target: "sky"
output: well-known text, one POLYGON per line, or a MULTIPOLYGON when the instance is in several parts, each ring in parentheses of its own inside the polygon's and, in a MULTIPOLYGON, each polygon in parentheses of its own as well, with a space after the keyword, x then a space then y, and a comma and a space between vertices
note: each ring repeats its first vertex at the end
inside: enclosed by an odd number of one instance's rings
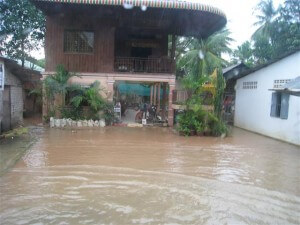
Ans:
MULTIPOLYGON (((231 32, 231 37, 235 40, 231 46, 234 49, 240 45, 244 42, 251 39, 251 36, 257 28, 253 25, 256 21, 255 13, 253 13, 257 4, 258 4, 260 0, 191 0, 217 7, 225 13, 227 17, 227 27, 231 32)), ((44 58, 44 49, 37 50, 33 54, 35 58, 39 59, 44 58)), ((284 1, 282 0, 273 0, 275 8, 284 1)))
MULTIPOLYGON (((257 28, 254 24, 256 21, 256 16, 254 12, 255 9, 260 0, 197 0, 197 1, 214 6, 222 10, 226 14, 227 18, 227 27, 231 32, 231 37, 236 41, 232 45, 233 49, 240 45, 244 42, 251 39, 251 36, 257 28)), ((273 0, 274 5, 276 9, 282 2, 283 4, 283 0, 273 0)))

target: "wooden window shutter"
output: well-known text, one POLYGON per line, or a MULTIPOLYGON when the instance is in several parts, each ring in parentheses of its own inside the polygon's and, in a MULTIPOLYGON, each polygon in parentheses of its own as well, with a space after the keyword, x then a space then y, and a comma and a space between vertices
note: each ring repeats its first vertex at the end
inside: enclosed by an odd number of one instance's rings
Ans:
POLYGON ((281 101, 281 105, 280 118, 283 119, 288 119, 289 103, 289 99, 290 95, 285 93, 282 93, 281 101))
POLYGON ((273 92, 272 94, 271 107, 271 111, 270 116, 275 117, 276 117, 276 112, 277 100, 278 96, 276 92, 273 92))

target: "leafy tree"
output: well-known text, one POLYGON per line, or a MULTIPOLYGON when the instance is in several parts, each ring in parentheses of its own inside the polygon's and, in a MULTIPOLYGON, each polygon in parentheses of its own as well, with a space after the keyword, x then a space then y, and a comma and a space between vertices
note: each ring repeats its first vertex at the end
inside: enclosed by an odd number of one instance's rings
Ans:
POLYGON ((75 73, 71 73, 65 69, 63 65, 58 65, 55 74, 49 76, 48 75, 44 81, 45 89, 46 93, 45 93, 48 99, 53 101, 57 95, 61 98, 61 106, 62 108, 65 104, 65 94, 67 93, 68 89, 72 89, 73 85, 68 84, 68 80, 72 77, 76 76, 76 74, 75 73))
POLYGON ((256 17, 257 17, 257 21, 255 24, 256 26, 260 26, 259 27, 254 33, 252 37, 255 38, 256 36, 260 36, 262 35, 268 37, 270 36, 271 31, 273 28, 273 22, 277 14, 277 10, 274 8, 273 1, 271 0, 261 0, 256 9, 260 12, 259 13, 256 17))
POLYGON ((217 76, 215 81, 216 93, 214 97, 214 113, 216 117, 220 120, 223 118, 221 118, 222 114, 223 98, 225 86, 225 80, 221 71, 219 69, 217 72, 217 76))
POLYGON ((45 68, 45 59, 43 58, 44 59, 40 59, 36 61, 36 64, 41 67, 44 68, 45 68))
POLYGON ((280 8, 279 13, 280 11, 281 18, 289 23, 295 23, 299 25, 300 21, 300 4, 299 0, 285 0, 284 5, 281 7, 280 8))
POLYGON ((186 74, 196 79, 203 76, 207 76, 211 74, 216 68, 221 68, 226 62, 222 57, 222 53, 231 53, 231 48, 230 50, 229 45, 232 40, 229 36, 230 34, 229 30, 225 29, 219 32, 218 32, 206 39, 198 39, 192 38, 189 42, 188 47, 187 45, 186 50, 178 60, 178 66, 183 69, 184 69, 186 74))
POLYGON ((236 62, 240 61, 246 64, 247 66, 252 67, 254 66, 255 62, 255 60, 253 54, 253 50, 250 41, 247 41, 242 44, 243 45, 238 46, 236 50, 234 50, 233 54, 234 58, 233 63, 238 63, 236 62))
POLYGON ((43 41, 45 28, 45 19, 42 13, 36 9, 36 7, 31 4, 29 0, 2 0, 0 3, 0 38, 1 52, 2 52, 15 59, 20 59, 22 62, 22 66, 24 66, 25 59, 30 56, 30 52, 35 49, 38 49, 43 41))
POLYGON ((272 0, 263 0, 258 4, 257 9, 259 12, 257 16, 258 21, 254 24, 259 25, 259 27, 252 36, 251 42, 238 47, 238 49, 234 51, 234 63, 238 59, 245 62, 246 64, 251 66, 252 61, 254 65, 265 63, 287 52, 295 50, 300 48, 300 2, 297 0, 285 0, 283 5, 276 9, 274 8, 272 0), (252 48, 252 57, 247 53, 250 53, 252 48))

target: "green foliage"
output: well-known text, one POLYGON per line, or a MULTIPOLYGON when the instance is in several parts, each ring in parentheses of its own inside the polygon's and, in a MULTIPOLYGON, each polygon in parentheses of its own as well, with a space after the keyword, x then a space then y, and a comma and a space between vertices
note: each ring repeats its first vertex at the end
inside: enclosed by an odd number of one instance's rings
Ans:
POLYGON ((103 111, 103 117, 105 120, 106 124, 110 125, 111 124, 115 121, 115 118, 114 107, 113 103, 108 102, 104 102, 106 103, 104 104, 102 109, 103 111))
POLYGON ((98 81, 93 82, 88 88, 84 88, 80 86, 74 86, 69 90, 76 94, 72 98, 70 102, 70 108, 65 109, 62 113, 66 118, 83 119, 100 119, 100 117, 104 118, 107 124, 111 124, 114 119, 114 115, 113 104, 108 102, 104 100, 100 93, 101 89, 98 81), (83 108, 85 102, 89 108, 89 113, 86 115, 84 115, 83 108), (99 113, 102 112, 102 114, 99 113))
POLYGON ((226 124, 220 119, 219 119, 213 114, 202 109, 197 109, 199 110, 186 110, 183 114, 179 115, 178 121, 179 123, 178 128, 177 128, 179 132, 186 136, 190 136, 193 132, 193 131, 197 131, 199 133, 203 132, 210 133, 215 136, 219 136, 223 134, 227 134, 228 130, 226 124))
POLYGON ((79 108, 81 107, 83 102, 86 102, 92 111, 94 113, 98 113, 103 107, 105 102, 101 95, 100 94, 100 83, 97 81, 96 81, 88 88, 81 88, 80 86, 78 90, 72 90, 78 93, 71 99, 71 105, 75 108, 79 108))
POLYGON ((47 97, 53 100, 56 94, 60 94, 63 99, 62 101, 62 105, 64 102, 64 98, 67 91, 72 88, 72 85, 68 84, 68 81, 71 77, 76 76, 78 76, 74 73, 71 73, 65 69, 66 68, 62 65, 58 65, 56 69, 56 73, 52 75, 45 77, 47 78, 43 81, 44 83, 47 97))
POLYGON ((217 118, 221 120, 222 109, 223 103, 223 98, 225 86, 225 80, 221 71, 218 71, 217 74, 217 78, 215 82, 216 92, 214 99, 214 112, 217 118))
POLYGON ((2 0, 0 3, 0 53, 5 54, 15 59, 21 59, 23 67, 24 66, 24 62, 30 55, 31 51, 39 48, 42 44, 44 38, 45 26, 45 18, 42 13, 35 8, 29 0, 2 0))
POLYGON ((258 12, 259 13, 255 16, 257 17, 257 22, 254 24, 259 26, 259 27, 254 33, 252 36, 255 40, 255 37, 260 36, 270 37, 271 31, 273 28, 274 30, 273 23, 274 19, 277 14, 278 11, 274 8, 273 1, 271 0, 261 0, 257 6, 256 9, 258 12))
POLYGON ((251 44, 247 42, 240 46, 238 48, 234 53, 234 58, 233 62, 242 61, 249 66, 253 66, 266 63, 271 60, 276 58, 279 56, 292 51, 300 49, 300 7, 299 0, 285 0, 283 5, 276 9, 274 8, 272 0, 262 0, 258 5, 256 9, 257 15, 257 22, 254 24, 259 26, 258 28, 252 36, 251 44))
POLYGON ((45 59, 45 58, 37 60, 36 61, 36 65, 41 66, 39 67, 45 68, 45 62, 46 64, 45 59))
POLYGON ((206 39, 187 38, 182 40, 180 44, 184 46, 184 49, 178 50, 180 53, 177 58, 178 63, 177 67, 185 71, 185 74, 192 77, 196 80, 201 77, 210 75, 214 70, 216 68, 222 68, 222 66, 228 64, 221 56, 222 53, 231 53, 231 48, 230 50, 229 45, 232 40, 229 36, 230 32, 226 29, 225 29, 218 32, 206 39), (187 43, 185 46, 183 42, 187 43))
POLYGON ((240 47, 239 45, 235 51, 234 49, 233 56, 234 58, 233 63, 236 64, 240 61, 244 63, 249 67, 253 67, 255 65, 255 61, 253 53, 253 50, 250 42, 249 41, 245 41, 240 47))
POLYGON ((68 107, 63 107, 61 110, 61 114, 62 118, 69 118, 73 120, 87 119, 83 116, 83 113, 82 108, 68 107))

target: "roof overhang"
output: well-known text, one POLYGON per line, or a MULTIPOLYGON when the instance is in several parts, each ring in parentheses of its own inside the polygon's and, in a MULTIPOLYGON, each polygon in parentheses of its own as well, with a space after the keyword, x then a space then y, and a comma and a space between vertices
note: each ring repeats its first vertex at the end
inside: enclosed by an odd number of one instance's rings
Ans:
POLYGON ((5 66, 9 69, 11 73, 18 77, 22 82, 39 82, 41 77, 41 73, 38 71, 31 69, 23 67, 20 65, 14 60, 7 58, 3 56, 0 56, 0 60, 2 60, 5 64, 5 66))
POLYGON ((278 92, 284 93, 296 96, 299 96, 300 98, 300 89, 289 89, 280 88, 276 89, 269 89, 269 91, 278 92))
MULTIPOLYGON (((111 11, 115 11, 116 16, 119 17, 124 12, 127 17, 134 16, 138 19, 142 18, 146 15, 161 22, 164 18, 169 19, 173 22, 168 25, 176 28, 176 30, 171 30, 170 34, 174 34, 184 36, 192 36, 205 38, 226 25, 227 20, 225 14, 220 10, 218 8, 197 2, 162 0, 30 0, 46 14, 57 13, 61 13, 68 8, 73 7, 73 13, 79 10, 79 8, 83 11, 94 7, 96 14, 100 14, 95 9, 109 9, 111 11), (131 16, 129 12, 133 12, 131 16)), ((91 12, 89 15, 92 16, 91 12)))

